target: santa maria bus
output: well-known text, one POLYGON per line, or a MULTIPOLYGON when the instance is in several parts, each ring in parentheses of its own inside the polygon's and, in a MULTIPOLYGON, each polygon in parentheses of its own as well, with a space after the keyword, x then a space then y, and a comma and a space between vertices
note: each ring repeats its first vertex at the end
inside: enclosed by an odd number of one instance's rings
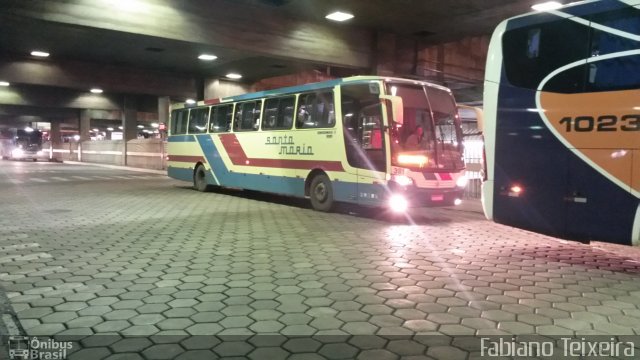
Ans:
POLYGON ((487 178, 483 185, 483 204, 487 217, 497 222, 563 238, 582 241, 597 240, 625 244, 640 244, 640 0, 575 2, 555 10, 532 13, 504 21, 495 31, 490 44, 486 73, 484 103, 484 132, 486 151, 487 178))
POLYGON ((398 212, 410 207, 427 206, 450 206, 460 202, 465 184, 461 126, 453 96, 447 88, 420 81, 369 76, 359 76, 200 102, 175 106, 171 112, 170 135, 168 139, 168 176, 193 183, 197 190, 206 191, 215 186, 239 188, 299 197, 308 197, 315 210, 329 211, 336 202, 389 207, 398 212))

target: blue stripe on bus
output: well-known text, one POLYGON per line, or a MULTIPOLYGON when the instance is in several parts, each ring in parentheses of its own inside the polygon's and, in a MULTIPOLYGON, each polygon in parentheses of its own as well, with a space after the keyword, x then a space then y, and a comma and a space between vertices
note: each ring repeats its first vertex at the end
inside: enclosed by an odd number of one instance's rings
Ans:
MULTIPOLYGON (((250 174, 233 172, 229 171, 221 157, 210 135, 197 135, 197 139, 208 162, 211 166, 213 172, 222 186, 233 187, 274 193, 302 197, 304 197, 304 179, 279 176, 274 176, 250 174)), ((211 184, 216 184, 212 181, 211 184)))
MULTIPOLYGON (((208 163, 210 164, 213 172, 222 186, 233 187, 299 197, 304 197, 305 179, 281 176, 262 175, 239 173, 229 171, 221 157, 219 152, 210 135, 198 135, 196 137, 208 163)), ((351 196, 357 193, 357 183, 333 181, 332 185, 334 192, 334 200, 344 202, 357 202, 351 196)), ((192 181, 192 171, 187 175, 178 173, 179 179, 184 179, 188 181, 192 181)), ((208 184, 216 185, 212 178, 207 177, 208 184)))
POLYGON ((173 135, 168 138, 168 142, 194 142, 196 141, 194 135, 173 135))
POLYGON ((181 168, 173 167, 169 166, 167 169, 167 175, 172 178, 185 181, 192 182, 193 180, 193 169, 185 168, 181 168))

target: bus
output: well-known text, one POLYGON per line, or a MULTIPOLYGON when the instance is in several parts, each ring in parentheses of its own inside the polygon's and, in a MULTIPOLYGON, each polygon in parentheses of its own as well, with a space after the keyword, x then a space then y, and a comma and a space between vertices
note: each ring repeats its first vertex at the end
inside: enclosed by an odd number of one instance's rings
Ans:
POLYGON ((0 156, 2 159, 19 160, 29 160, 36 161, 39 159, 45 159, 46 155, 42 150, 42 139, 43 135, 41 131, 29 127, 22 129, 17 129, 13 128, 0 130, 0 156))
POLYGON ((603 0, 572 3, 555 10, 536 12, 509 19, 499 24, 490 41, 484 87, 484 131, 486 166, 486 177, 482 187, 483 208, 487 217, 500 223, 557 237, 585 242, 594 240, 628 245, 640 243, 640 0, 603 0))
POLYGON ((437 206, 451 206, 460 203, 466 182, 460 121, 455 101, 449 89, 422 81, 372 76, 356 76, 316 83, 199 102, 195 104, 180 104, 172 108, 168 141, 168 174, 171 178, 192 182, 196 190, 205 191, 217 186, 260 191, 310 199, 313 209, 330 212, 336 202, 388 208, 402 213, 410 207, 437 206))

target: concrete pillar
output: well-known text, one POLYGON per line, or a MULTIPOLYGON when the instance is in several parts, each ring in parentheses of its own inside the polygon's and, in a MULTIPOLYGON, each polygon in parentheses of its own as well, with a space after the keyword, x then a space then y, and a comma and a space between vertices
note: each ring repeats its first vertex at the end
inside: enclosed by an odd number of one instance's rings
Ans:
POLYGON ((408 76, 416 74, 416 69, 418 54, 418 45, 416 39, 409 37, 380 31, 376 33, 375 46, 375 51, 373 57, 373 67, 372 71, 377 75, 384 76, 408 76))
POLYGON ((158 97, 158 122, 160 123, 164 123, 166 127, 167 126, 168 126, 169 121, 170 101, 170 97, 166 96, 163 97, 158 97))
POLYGON ((396 72, 396 35, 392 33, 378 32, 376 35, 376 40, 374 58, 373 71, 376 75, 385 76, 393 76, 396 72))
POLYGON ((125 95, 124 100, 122 115, 123 136, 122 159, 122 164, 126 166, 127 164, 127 142, 130 140, 136 139, 138 131, 137 124, 137 101, 134 95, 125 95))
POLYGON ((196 101, 201 101, 205 99, 205 79, 201 77, 200 77, 196 79, 196 101))
MULTIPOLYGON (((54 120, 50 122, 50 143, 51 145, 50 150, 52 151, 55 149, 60 149, 62 144, 61 133, 61 122, 54 120)), ((61 153, 51 152, 50 159, 62 160, 61 153)))
POLYGON ((80 109, 79 124, 79 129, 80 141, 86 141, 90 140, 90 132, 91 126, 90 122, 91 118, 90 114, 90 110, 86 109, 82 109, 81 111, 80 109))
POLYGON ((251 89, 249 85, 231 81, 223 81, 213 78, 215 79, 208 79, 205 81, 204 92, 204 99, 212 99, 221 98, 243 94, 251 92, 251 89))
POLYGON ((136 139, 138 131, 137 126, 137 102, 135 96, 129 95, 124 96, 124 103, 122 115, 123 137, 124 140, 129 140, 136 139))

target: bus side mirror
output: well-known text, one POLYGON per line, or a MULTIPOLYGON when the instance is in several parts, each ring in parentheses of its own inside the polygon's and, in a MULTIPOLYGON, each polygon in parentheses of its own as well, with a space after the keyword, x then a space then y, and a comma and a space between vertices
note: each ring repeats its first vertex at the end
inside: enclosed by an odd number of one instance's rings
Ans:
POLYGON ((458 105, 458 111, 460 114, 460 110, 464 110, 466 112, 474 112, 477 123, 477 127, 479 132, 482 133, 484 132, 484 122, 483 111, 481 108, 470 106, 462 105, 458 105))
POLYGON ((396 124, 403 125, 403 100, 400 96, 386 95, 380 95, 380 99, 385 100, 387 107, 392 109, 393 120, 396 124))

